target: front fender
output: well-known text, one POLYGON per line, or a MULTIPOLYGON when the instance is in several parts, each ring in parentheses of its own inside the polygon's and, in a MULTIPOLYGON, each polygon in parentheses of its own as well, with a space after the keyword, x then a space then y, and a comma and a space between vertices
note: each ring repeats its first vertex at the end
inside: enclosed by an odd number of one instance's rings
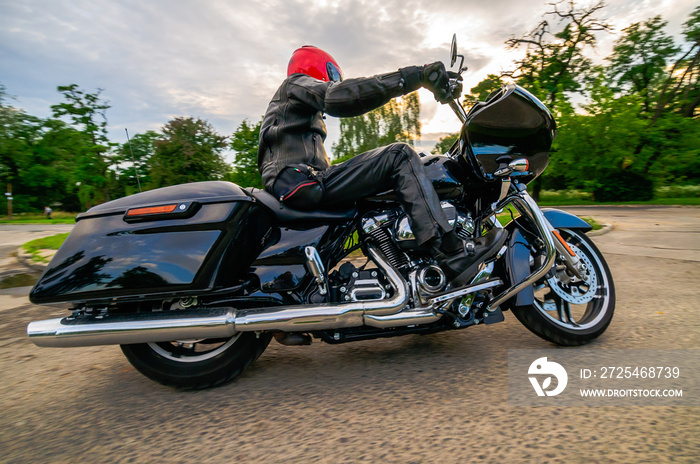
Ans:
POLYGON ((570 213, 560 210, 552 208, 541 209, 545 217, 555 229, 563 228, 580 230, 586 232, 592 230, 592 226, 580 218, 570 213))
MULTIPOLYGON (((520 231, 519 223, 516 219, 505 228, 509 229, 510 235, 509 247, 506 256, 507 270, 511 285, 522 281, 530 275, 531 271, 530 257, 531 259, 530 245, 524 235, 520 231)), ((574 229, 586 232, 591 230, 592 226, 583 220, 574 215, 567 212, 551 208, 541 209, 545 217, 555 229, 561 228, 574 229)), ((534 303, 534 292, 533 285, 522 290, 510 300, 510 303, 519 306, 528 306, 534 303)))

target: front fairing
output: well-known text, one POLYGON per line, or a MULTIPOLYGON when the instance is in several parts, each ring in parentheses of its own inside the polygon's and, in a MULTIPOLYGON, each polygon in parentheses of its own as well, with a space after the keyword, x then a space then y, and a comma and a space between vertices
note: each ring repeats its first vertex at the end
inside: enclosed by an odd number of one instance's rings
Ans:
POLYGON ((550 112, 542 102, 522 87, 515 85, 508 85, 490 95, 487 101, 476 104, 468 114, 460 135, 459 151, 463 164, 473 170, 476 178, 486 182, 495 180, 494 173, 505 159, 527 159, 529 163, 529 171, 514 174, 520 176, 520 181, 526 183, 540 175, 547 166, 552 143, 556 135, 556 123, 550 112))

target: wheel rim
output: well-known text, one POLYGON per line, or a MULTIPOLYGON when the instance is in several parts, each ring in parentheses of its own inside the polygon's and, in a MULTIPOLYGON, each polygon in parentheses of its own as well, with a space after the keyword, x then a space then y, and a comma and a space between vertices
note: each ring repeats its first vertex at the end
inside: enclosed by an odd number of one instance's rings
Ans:
POLYGON ((240 331, 230 338, 226 339, 211 339, 189 340, 183 340, 168 342, 157 342, 148 343, 148 346, 162 357, 178 362, 201 362, 212 358, 223 352, 234 343, 240 337, 241 333, 240 331))
POLYGON ((572 331, 584 331, 597 325, 607 314, 610 303, 610 283, 602 259, 594 248, 587 242, 580 238, 579 233, 566 229, 559 229, 559 231, 576 254, 585 264, 588 269, 588 274, 583 280, 573 279, 565 274, 563 268, 554 276, 535 287, 535 298, 534 307, 551 322, 572 331))

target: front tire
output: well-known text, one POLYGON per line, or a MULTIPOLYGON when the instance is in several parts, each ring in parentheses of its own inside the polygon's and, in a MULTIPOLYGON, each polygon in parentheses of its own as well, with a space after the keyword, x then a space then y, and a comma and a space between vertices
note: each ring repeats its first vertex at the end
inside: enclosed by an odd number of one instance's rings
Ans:
POLYGON ((121 345, 121 349, 131 364, 142 374, 155 381, 165 385, 182 389, 201 389, 220 386, 236 377, 261 355, 271 340, 271 334, 263 333, 258 336, 251 332, 238 332, 231 338, 221 339, 195 340, 121 345))
POLYGON ((571 278, 559 262, 554 276, 539 282, 535 285, 535 301, 532 305, 513 307, 512 312, 521 323, 532 332, 544 339, 561 346, 576 346, 586 344, 598 337, 606 330, 612 319, 615 306, 615 291, 612 276, 608 266, 600 251, 584 233, 576 230, 558 229, 561 235, 587 267, 587 273, 583 279, 571 278))

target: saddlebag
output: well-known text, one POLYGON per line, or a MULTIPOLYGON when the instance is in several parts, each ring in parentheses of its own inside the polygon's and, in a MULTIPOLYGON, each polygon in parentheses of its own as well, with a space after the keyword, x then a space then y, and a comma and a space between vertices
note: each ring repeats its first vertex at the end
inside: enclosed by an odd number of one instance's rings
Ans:
POLYGON ((238 284, 262 248, 263 238, 269 229, 272 217, 264 208, 234 183, 214 181, 177 185, 136 194, 96 206, 76 218, 77 224, 55 256, 30 294, 30 301, 39 304, 62 302, 106 302, 168 298, 205 293, 233 287, 238 284))

